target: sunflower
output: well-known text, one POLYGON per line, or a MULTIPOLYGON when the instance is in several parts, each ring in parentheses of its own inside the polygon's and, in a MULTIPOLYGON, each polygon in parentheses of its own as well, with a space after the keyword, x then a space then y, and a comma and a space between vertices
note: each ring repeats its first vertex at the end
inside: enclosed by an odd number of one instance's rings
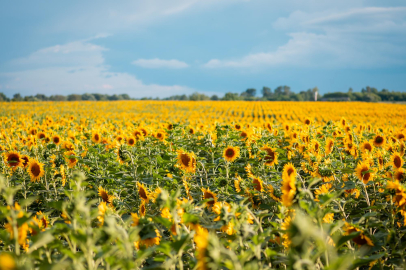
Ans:
POLYGON ((0 254, 0 269, 3 270, 12 270, 17 269, 16 263, 13 256, 8 253, 3 252, 1 253, 0 254))
POLYGON ((325 184, 321 186, 316 190, 315 189, 315 194, 316 196, 315 201, 319 201, 318 197, 320 196, 318 195, 322 195, 330 193, 331 187, 332 189, 332 184, 328 183, 326 184, 325 184))
POLYGON ((313 141, 312 139, 310 143, 311 145, 311 150, 315 153, 317 153, 315 154, 319 153, 320 149, 320 145, 319 141, 313 139, 313 141))
POLYGON ((106 202, 103 201, 99 204, 98 209, 98 214, 97 218, 100 223, 100 225, 101 227, 104 223, 105 218, 104 218, 108 207, 107 206, 106 202))
POLYGON ((406 136, 404 133, 400 132, 397 134, 396 135, 396 139, 400 141, 405 140, 406 136))
POLYGON ((386 141, 385 137, 380 135, 376 135, 373 140, 373 145, 377 147, 381 147, 385 145, 386 141))
POLYGON ((132 221, 132 222, 131 226, 136 227, 134 226, 138 226, 140 218, 139 217, 137 213, 131 213, 132 221))
POLYGON ((138 140, 143 140, 144 138, 142 131, 138 130, 135 130, 133 133, 134 137, 138 140))
POLYGON ((38 132, 37 128, 33 127, 29 129, 28 134, 35 136, 38 132))
POLYGON ((374 245, 372 241, 368 236, 364 235, 363 231, 360 229, 346 222, 345 225, 344 229, 345 233, 344 235, 349 235, 352 233, 357 232, 361 232, 359 235, 352 239, 352 241, 356 243, 359 246, 367 245, 371 246, 375 246, 374 245))
POLYGON ((178 164, 181 170, 186 171, 184 172, 194 173, 196 169, 196 160, 195 156, 193 152, 189 153, 182 150, 179 150, 178 153, 178 164))
POLYGON ((111 207, 112 206, 113 200, 116 198, 112 195, 109 195, 107 190, 100 186, 99 186, 98 190, 98 194, 104 202, 108 203, 108 205, 109 203, 111 207))
POLYGON ((144 184, 137 182, 138 192, 139 195, 141 199, 145 201, 147 203, 149 202, 150 198, 150 194, 146 187, 145 188, 144 184))
POLYGON ((264 191, 263 181, 260 178, 256 177, 253 180, 253 185, 254 189, 260 192, 264 191))
POLYGON ((406 173, 404 169, 402 168, 400 169, 398 169, 395 173, 394 175, 394 179, 400 182, 404 182, 406 179, 406 173))
POLYGON ((292 163, 286 163, 283 169, 282 178, 284 181, 290 179, 296 180, 296 175, 297 173, 295 168, 292 163))
POLYGON ((331 152, 332 154, 332 152, 334 148, 334 140, 330 138, 329 137, 326 141, 325 152, 326 155, 329 155, 331 152))
POLYGON ((163 141, 165 138, 165 132, 161 130, 159 131, 157 131, 155 135, 155 136, 158 140, 163 141))
POLYGON ((234 162, 240 155, 240 151, 239 147, 228 146, 228 147, 224 149, 223 153, 223 157, 226 161, 230 162, 234 162))
POLYGON ((117 156, 117 160, 122 164, 126 163, 128 160, 127 155, 126 157, 125 153, 121 147, 119 147, 116 151, 117 156))
POLYGON ((59 145, 61 143, 61 139, 59 135, 53 135, 52 137, 52 141, 55 145, 59 145))
POLYGON ((361 181, 365 184, 374 179, 373 178, 374 176, 372 172, 370 172, 370 168, 368 164, 368 163, 363 162, 365 163, 359 163, 356 168, 356 175, 360 181, 361 181))
POLYGON ((234 127, 236 130, 240 131, 242 128, 243 127, 239 124, 235 124, 234 127))
POLYGON ((122 135, 118 135, 117 137, 116 135, 116 141, 120 143, 124 140, 124 137, 122 135))
POLYGON ((278 153, 276 152, 276 148, 272 148, 268 146, 265 146, 260 149, 266 152, 264 159, 266 165, 271 166, 278 164, 278 153))
POLYGON ((38 227, 42 230, 40 231, 45 231, 46 228, 48 228, 50 223, 49 220, 48 216, 44 215, 41 210, 40 212, 37 212, 35 217, 33 218, 37 221, 38 227))
POLYGON ((139 208, 139 212, 141 217, 144 217, 146 213, 146 205, 144 200, 142 200, 142 201, 139 208))
POLYGON ((195 129, 193 127, 189 127, 189 129, 188 133, 192 135, 196 134, 195 133, 195 129))
POLYGON ((45 172, 43 168, 44 164, 40 163, 36 160, 35 159, 31 159, 28 165, 28 172, 31 178, 31 182, 35 182, 40 180, 39 179, 43 176, 45 172))
POLYGON ((102 139, 100 134, 98 133, 100 132, 95 131, 92 133, 91 140, 95 143, 100 143, 102 139))
POLYGON ((141 128, 139 129, 144 137, 148 136, 149 133, 147 129, 145 128, 141 128))
POLYGON ((210 190, 209 188, 205 189, 206 188, 201 188, 201 189, 203 193, 203 200, 212 199, 214 199, 205 203, 209 207, 211 207, 217 202, 217 198, 216 194, 211 191, 210 190))
POLYGON ((22 165, 25 169, 28 165, 30 160, 29 156, 25 155, 22 155, 21 157, 22 161, 22 165))
POLYGON ((365 153, 372 153, 373 149, 373 145, 370 142, 366 141, 365 143, 364 141, 361 145, 361 147, 360 147, 362 152, 365 153))
POLYGON ((23 165, 23 161, 20 154, 17 152, 11 151, 13 152, 6 153, 5 152, 4 157, 5 155, 4 160, 6 164, 6 165, 14 170, 23 165))
POLYGON ((72 142, 68 141, 64 141, 62 144, 61 148, 69 151, 73 151, 75 148, 74 144, 72 142))
POLYGON ((308 118, 304 118, 306 119, 303 121, 304 124, 308 126, 311 125, 312 121, 308 118))
POLYGON ((403 166, 404 162, 401 155, 399 154, 401 153, 396 152, 392 154, 391 159, 391 163, 394 168, 394 169, 398 170, 399 169, 403 166))
POLYGON ((296 179, 294 178, 287 178, 283 179, 281 190, 282 190, 282 195, 281 200, 283 205, 287 207, 291 206, 293 202, 293 199, 296 193, 296 185, 295 187, 296 179))
POLYGON ((245 139, 249 138, 249 133, 246 131, 241 131, 240 136, 242 139, 240 140, 247 140, 245 139))
POLYGON ((133 137, 128 137, 127 140, 126 139, 128 145, 130 146, 134 146, 136 142, 136 139, 133 137))
POLYGON ((72 168, 77 164, 78 160, 75 156, 76 154, 75 155, 74 151, 68 151, 64 153, 65 159, 70 169, 71 168, 72 168))
POLYGON ((159 245, 161 237, 161 236, 158 230, 156 228, 155 231, 155 237, 148 238, 139 240, 139 241, 134 243, 135 246, 138 250, 140 246, 145 246, 146 248, 151 247, 155 245, 159 245))

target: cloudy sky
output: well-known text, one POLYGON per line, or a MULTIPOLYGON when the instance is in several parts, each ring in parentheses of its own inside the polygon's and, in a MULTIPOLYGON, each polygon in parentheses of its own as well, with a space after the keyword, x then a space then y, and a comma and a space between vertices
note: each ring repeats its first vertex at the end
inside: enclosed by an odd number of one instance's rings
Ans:
POLYGON ((0 1, 0 91, 11 97, 15 92, 23 95, 85 93, 127 93, 133 97, 164 97, 176 94, 189 94, 195 91, 221 95, 226 92, 240 92, 252 87, 259 90, 265 85, 273 89, 279 85, 288 85, 296 92, 318 86, 321 92, 347 91, 350 86, 357 92, 366 85, 398 91, 406 91, 406 2, 396 0, 387 1, 335 0, 193 0, 95 1, 27 1, 0 1))

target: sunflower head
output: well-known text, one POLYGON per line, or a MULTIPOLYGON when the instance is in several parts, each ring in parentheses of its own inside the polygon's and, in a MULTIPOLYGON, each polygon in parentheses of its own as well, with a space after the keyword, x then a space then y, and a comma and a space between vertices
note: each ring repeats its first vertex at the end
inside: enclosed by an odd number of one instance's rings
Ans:
POLYGON ((92 134, 91 140, 95 143, 100 143, 102 140, 101 134, 97 131, 94 131, 92 134))
POLYGON ((376 135, 373 140, 373 145, 377 147, 381 147, 385 145, 386 141, 386 138, 384 136, 380 135, 376 135))
POLYGON ((365 143, 364 141, 361 145, 361 151, 365 153, 372 153, 373 149, 373 144, 367 141, 365 143))
POLYGON ((391 159, 391 163, 394 168, 394 169, 398 170, 399 169, 403 166, 404 162, 402 157, 400 153, 396 152, 392 154, 391 159))
POLYGON ((181 150, 179 151, 178 152, 178 164, 181 170, 186 171, 184 172, 194 173, 196 169, 196 159, 194 153, 189 153, 181 150))
POLYGON ((203 196, 203 200, 212 199, 214 199, 205 203, 209 207, 211 207, 217 202, 217 198, 216 194, 211 191, 210 190, 209 188, 205 189, 206 188, 202 188, 203 196))
POLYGON ((274 166, 272 165, 278 164, 278 154, 275 149, 268 146, 265 146, 260 149, 266 152, 264 159, 265 164, 269 166, 274 166))
POLYGON ((43 168, 44 164, 40 163, 36 160, 35 159, 31 159, 28 165, 28 172, 31 178, 31 181, 34 182, 39 181, 39 179, 43 176, 45 172, 43 168))
POLYGON ((256 177, 253 180, 253 185, 254 189, 260 192, 264 191, 264 187, 263 182, 260 178, 256 177))
POLYGON ((135 138, 131 136, 132 137, 128 137, 127 140, 127 144, 130 146, 134 146, 136 142, 136 139, 135 138))
POLYGON ((304 122, 303 123, 308 126, 311 125, 312 121, 308 118, 305 118, 304 122))
POLYGON ((64 153, 65 159, 69 168, 72 168, 77 164, 78 160, 75 156, 76 156, 75 152, 73 151, 68 151, 64 153))
POLYGON ((147 203, 149 202, 150 196, 149 192, 145 186, 144 185, 144 184, 137 182, 138 192, 139 195, 141 199, 145 201, 147 203))
POLYGON ((23 155, 21 156, 22 162, 22 166, 25 168, 27 168, 28 165, 30 160, 29 156, 25 155, 23 155))
POLYGON ((329 137, 326 141, 325 152, 326 155, 330 154, 333 150, 334 148, 334 140, 330 138, 329 137))
POLYGON ((400 182, 404 182, 406 179, 406 173, 404 169, 402 168, 398 170, 397 170, 394 175, 394 179, 400 182))
POLYGON ((283 169, 282 178, 284 180, 292 179, 296 179, 296 175, 297 173, 295 168, 292 163, 286 163, 283 169))
POLYGON ((4 160, 7 166, 13 169, 14 170, 21 166, 22 166, 23 162, 21 155, 17 152, 12 151, 4 154, 5 156, 4 160))
POLYGON ((52 137, 52 141, 55 145, 59 145, 61 143, 61 139, 59 135, 53 135, 52 137))
POLYGON ((239 147, 228 146, 228 147, 224 149, 223 153, 223 157, 226 161, 231 162, 235 161, 240 155, 240 151, 239 147))
POLYGON ((362 162, 364 163, 359 163, 356 168, 356 174, 359 180, 366 184, 370 181, 373 180, 373 174, 374 173, 370 172, 370 168, 368 163, 362 162))
POLYGON ((239 131, 239 130, 243 129, 242 128, 241 124, 238 124, 238 123, 234 125, 234 128, 239 131))

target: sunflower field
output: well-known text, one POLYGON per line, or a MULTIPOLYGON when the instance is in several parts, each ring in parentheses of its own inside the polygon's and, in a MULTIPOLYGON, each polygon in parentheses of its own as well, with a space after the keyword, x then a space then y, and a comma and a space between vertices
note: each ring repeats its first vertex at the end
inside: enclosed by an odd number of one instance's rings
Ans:
POLYGON ((372 269, 406 269, 406 173, 405 169, 406 105, 366 103, 292 102, 238 102, 119 101, 115 102, 64 102, 0 103, 0 270, 25 269, 372 269))

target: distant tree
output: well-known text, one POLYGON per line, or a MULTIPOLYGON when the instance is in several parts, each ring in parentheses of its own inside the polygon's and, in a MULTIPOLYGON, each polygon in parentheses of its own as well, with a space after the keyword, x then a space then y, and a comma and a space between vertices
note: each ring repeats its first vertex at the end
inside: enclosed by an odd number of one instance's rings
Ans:
POLYGON ((67 100, 70 101, 78 101, 82 100, 82 96, 77 94, 70 94, 72 95, 68 95, 67 100))
POLYGON ((220 98, 216 95, 212 95, 210 99, 214 101, 220 100, 218 99, 220 98))
POLYGON ((0 92, 0 102, 3 101, 9 101, 9 99, 4 93, 0 92))
POLYGON ((108 96, 104 94, 95 93, 91 94, 94 96, 96 100, 100 101, 104 101, 108 100, 108 96))
POLYGON ((21 95, 19 94, 21 93, 17 93, 13 95, 13 97, 12 101, 22 101, 23 99, 21 95))
POLYGON ((45 95, 43 94, 38 94, 34 97, 39 101, 46 101, 50 99, 45 95))
POLYGON ((267 99, 271 98, 273 93, 272 92, 271 88, 264 86, 261 91, 262 92, 263 98, 267 99))
POLYGON ((223 100, 238 100, 240 99, 238 93, 235 93, 227 92, 222 99, 223 100))
POLYGON ((83 99, 81 100, 90 101, 95 101, 96 99, 94 96, 94 95, 86 93, 84 94, 83 94, 81 98, 83 99))
POLYGON ((123 100, 131 100, 130 96, 127 94, 123 94, 119 95, 121 96, 123 100))
POLYGON ((197 92, 195 92, 189 96, 189 100, 195 101, 204 100, 209 100, 210 98, 204 94, 201 94, 197 92))
POLYGON ((67 99, 65 96, 61 95, 53 95, 49 97, 49 100, 52 101, 66 101, 67 99))

